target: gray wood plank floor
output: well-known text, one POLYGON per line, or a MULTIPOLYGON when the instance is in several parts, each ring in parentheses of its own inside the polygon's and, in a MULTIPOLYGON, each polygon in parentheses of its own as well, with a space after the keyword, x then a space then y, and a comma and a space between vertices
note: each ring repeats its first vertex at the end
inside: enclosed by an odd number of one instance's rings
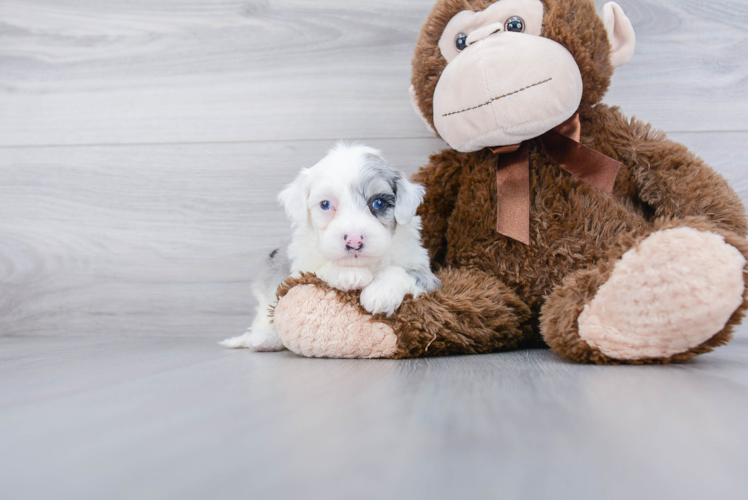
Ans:
POLYGON ((321 498, 332 499, 371 498, 501 498, 640 499, 745 498, 748 488, 746 441, 748 410, 748 336, 739 337, 729 346, 686 366, 646 367, 593 367, 568 364, 544 350, 456 358, 390 361, 304 359, 287 353, 249 356, 245 351, 218 350, 207 339, 41 338, 0 338, 0 497, 79 499, 321 498))
MULTIPOLYGON (((183 498, 747 498, 748 328, 742 326, 735 342, 684 367, 594 367, 570 365, 544 350, 446 359, 393 361, 308 360, 285 353, 262 355, 219 349, 214 341, 243 331, 253 318, 249 286, 259 259, 283 240, 289 230, 273 197, 298 169, 316 162, 337 139, 357 139, 379 148, 403 171, 413 172, 445 144, 431 136, 412 112, 407 93, 413 44, 433 0, 131 0, 125 3, 84 0, 3 0, 0 4, 0 498, 183 498)), ((637 31, 637 52, 631 64, 618 69, 606 101, 659 127, 709 161, 748 200, 745 145, 748 139, 748 4, 744 0, 619 0, 637 31)))

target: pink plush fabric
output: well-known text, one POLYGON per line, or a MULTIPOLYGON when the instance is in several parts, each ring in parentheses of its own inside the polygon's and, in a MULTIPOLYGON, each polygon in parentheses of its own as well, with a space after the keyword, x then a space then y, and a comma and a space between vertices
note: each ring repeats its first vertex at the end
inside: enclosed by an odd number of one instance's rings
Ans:
POLYGON ((616 265, 610 278, 598 291, 591 303, 586 305, 578 320, 580 338, 606 355, 618 359, 636 359, 665 357, 686 351, 701 344, 723 329, 733 312, 741 305, 744 288, 743 271, 746 261, 738 250, 725 242, 721 236, 687 227, 683 227, 653 233, 637 247, 628 251, 616 265))
POLYGON ((333 291, 325 291, 311 285, 300 285, 291 289, 279 303, 274 312, 274 321, 278 334, 286 348, 298 354, 309 357, 359 358, 373 358, 390 357, 396 352, 397 338, 391 327, 383 323, 372 321, 370 316, 365 315, 352 305, 341 302, 333 291))

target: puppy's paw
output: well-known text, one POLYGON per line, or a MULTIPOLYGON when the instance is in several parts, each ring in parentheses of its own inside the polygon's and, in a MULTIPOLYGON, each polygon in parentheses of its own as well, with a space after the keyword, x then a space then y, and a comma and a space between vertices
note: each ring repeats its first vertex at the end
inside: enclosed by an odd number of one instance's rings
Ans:
POLYGON ((351 268, 341 268, 333 279, 328 282, 333 287, 343 291, 361 290, 373 281, 373 274, 369 269, 365 268, 349 267, 351 268))
POLYGON ((378 279, 365 287, 361 293, 360 300, 360 304, 368 311, 372 314, 384 313, 388 317, 392 315, 402 303, 405 293, 404 289, 399 283, 385 280, 378 279))
POLYGON ((277 334, 273 325, 260 325, 253 327, 247 339, 247 346, 252 350, 258 352, 271 352, 283 350, 285 348, 277 334))
POLYGON ((243 335, 227 339, 218 344, 230 348, 248 348, 257 352, 271 352, 283 350, 284 348, 281 341, 278 337, 272 325, 257 325, 248 332, 243 335))

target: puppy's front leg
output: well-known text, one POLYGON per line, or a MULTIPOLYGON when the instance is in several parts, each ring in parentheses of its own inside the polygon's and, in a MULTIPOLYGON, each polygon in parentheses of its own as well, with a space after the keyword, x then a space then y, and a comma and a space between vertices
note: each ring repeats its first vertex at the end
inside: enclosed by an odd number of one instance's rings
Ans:
POLYGON ((368 311, 373 314, 385 313, 388 318, 395 312, 402 302, 405 295, 409 293, 416 295, 422 290, 417 285, 416 280, 401 267, 395 266, 389 266, 378 272, 371 284, 364 288, 361 294, 360 301, 361 305, 368 311))
POLYGON ((325 281, 331 286, 343 291, 348 291, 359 290, 370 284, 374 278, 372 273, 368 268, 348 267, 339 267, 329 263, 323 266, 316 272, 317 276, 325 281))

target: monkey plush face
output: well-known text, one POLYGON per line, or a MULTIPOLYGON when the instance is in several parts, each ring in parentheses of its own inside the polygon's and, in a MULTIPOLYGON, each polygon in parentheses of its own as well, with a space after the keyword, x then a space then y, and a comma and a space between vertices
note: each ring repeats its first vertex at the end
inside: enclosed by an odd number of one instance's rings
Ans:
POLYGON ((613 66, 626 62, 633 52, 634 36, 630 23, 618 6, 612 2, 603 8, 603 20, 596 15, 593 0, 499 0, 494 2, 439 0, 421 34, 414 61, 413 95, 417 109, 424 113, 426 120, 452 148, 462 152, 470 152, 490 147, 514 144, 539 136, 567 120, 583 106, 589 106, 599 101, 607 88, 613 66))

